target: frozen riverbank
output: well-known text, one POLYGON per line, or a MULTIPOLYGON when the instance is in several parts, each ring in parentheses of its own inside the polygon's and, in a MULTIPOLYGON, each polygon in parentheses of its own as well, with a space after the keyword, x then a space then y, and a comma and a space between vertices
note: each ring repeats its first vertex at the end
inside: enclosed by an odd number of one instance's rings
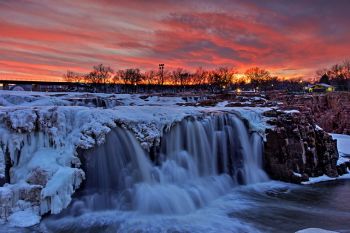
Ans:
POLYGON ((267 126, 261 114, 267 108, 231 107, 207 107, 179 106, 178 104, 194 100, 171 97, 145 97, 138 95, 120 95, 57 93, 40 93, 8 92, 0 92, 0 97, 4 106, 0 108, 1 153, 2 161, 2 178, 9 183, 0 188, 1 218, 6 219, 14 219, 13 214, 19 212, 27 215, 31 214, 40 216, 46 213, 59 213, 71 203, 71 196, 85 178, 85 173, 81 168, 81 162, 77 156, 77 148, 88 149, 104 143, 106 134, 117 125, 131 131, 146 152, 152 146, 158 145, 161 137, 167 131, 177 122, 189 117, 193 119, 215 114, 233 114, 247 120, 251 129, 262 135, 267 126))
MULTIPOLYGON (((266 117, 263 113, 272 109, 265 107, 232 107, 238 103, 227 100, 214 104, 202 105, 203 97, 175 97, 73 93, 42 93, 8 92, 0 92, 0 136, 0 172, 3 182, 9 183, 0 188, 0 217, 9 224, 15 226, 28 226, 38 223, 42 215, 46 213, 58 214, 68 207, 76 190, 85 182, 87 175, 86 165, 77 152, 83 150, 100 147, 105 144, 107 135, 117 128, 130 133, 131 137, 118 133, 119 140, 124 141, 122 145, 109 143, 117 151, 123 151, 130 145, 132 151, 140 145, 138 156, 145 157, 144 152, 159 156, 151 162, 143 162, 146 172, 140 180, 139 169, 134 170, 124 163, 128 170, 122 188, 131 186, 136 194, 146 189, 148 194, 153 192, 171 203, 187 201, 188 205, 184 208, 174 205, 168 207, 161 205, 154 207, 167 213, 180 212, 186 216, 203 211, 216 212, 208 208, 214 205, 214 209, 221 208, 220 200, 232 192, 236 194, 237 184, 251 184, 266 180, 262 172, 259 176, 247 173, 261 169, 262 152, 258 135, 265 137, 266 128, 274 128, 268 122, 276 121, 274 117, 266 117), (175 153, 160 147, 167 144, 162 138, 178 126, 180 122, 186 126, 174 131, 177 139, 168 139, 175 144, 169 147, 174 149, 175 153), (168 194, 172 189, 185 199, 172 200, 168 194), (182 187, 175 182, 188 184, 182 187), (148 174, 152 174, 152 179, 147 178, 148 174), (220 192, 212 191, 219 188, 220 192)), ((151 213, 148 217, 137 212, 121 211, 118 204, 114 211, 90 212, 84 214, 78 200, 79 211, 74 210, 79 216, 58 217, 61 224, 58 228, 47 221, 48 226, 57 230, 66 223, 68 228, 81 230, 80 225, 74 220, 93 217, 97 219, 90 224, 91 230, 100 228, 99 218, 104 223, 103 229, 119 229, 121 223, 122 230, 130 231, 133 224, 142 223, 140 226, 146 227, 140 218, 163 222, 158 229, 168 229, 168 223, 174 220, 173 216, 163 216, 152 213, 152 203, 142 203, 141 199, 134 199, 127 195, 123 197, 122 202, 151 213), (118 223, 109 219, 111 215, 118 215, 118 223), (71 221, 77 224, 77 228, 67 225, 71 221)), ((228 225, 234 229, 250 232, 259 231, 259 227, 241 224, 241 220, 228 219, 228 225)), ((299 125, 297 111, 273 111, 283 116, 285 120, 292 119, 299 125)), ((176 220, 184 224, 181 229, 204 230, 194 223, 182 222, 184 217, 178 216, 176 220)), ((212 215, 212 230, 221 229, 220 222, 226 220, 221 216, 216 219, 212 215)), ((239 97, 250 105, 255 101, 266 103, 265 99, 253 97, 250 102, 248 97, 239 97)), ((317 127, 302 125, 300 133, 318 131, 317 127)), ((208 221, 204 216, 196 218, 199 226, 200 221, 208 221)), ((277 156, 282 144, 277 144, 277 149, 273 151, 277 156)), ((298 156, 305 156, 301 145, 298 156)), ((254 202, 249 201, 241 204, 255 206, 254 202)), ((227 205, 232 207, 230 213, 235 210, 228 200, 227 205)), ((348 142, 344 143, 338 148, 345 148, 348 142)), ((230 227, 222 226, 223 232, 230 227)), ((126 173, 120 173, 117 177, 122 177, 126 173)), ((283 123, 284 128, 292 125, 283 123)), ((341 155, 347 154, 340 149, 341 155)), ((306 151, 312 151, 307 145, 306 151)), ((150 200, 156 198, 150 194, 150 200)), ((272 182, 268 186, 275 187, 272 182)), ((278 131, 282 136, 284 131, 278 131)), ((287 136, 293 138, 291 134, 287 136)))

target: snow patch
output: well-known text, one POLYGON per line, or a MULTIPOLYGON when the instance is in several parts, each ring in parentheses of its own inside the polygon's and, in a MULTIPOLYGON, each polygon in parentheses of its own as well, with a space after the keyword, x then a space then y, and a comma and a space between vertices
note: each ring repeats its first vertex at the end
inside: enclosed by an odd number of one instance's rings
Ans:
POLYGON ((324 175, 317 177, 311 177, 310 176, 309 181, 302 182, 300 183, 306 185, 313 184, 323 182, 332 181, 337 180, 350 179, 350 172, 348 169, 348 173, 338 177, 330 177, 326 175, 324 175))
POLYGON ((293 175, 298 177, 302 177, 303 176, 299 173, 293 172, 293 175))
POLYGON ((350 135, 336 134, 329 134, 333 137, 332 138, 337 140, 337 146, 339 154, 339 158, 337 162, 337 165, 343 164, 344 163, 350 161, 350 135))
POLYGON ((346 156, 350 156, 350 135, 338 134, 331 134, 332 138, 337 140, 337 147, 339 152, 346 156))
POLYGON ((216 107, 224 107, 230 102, 226 101, 223 101, 218 103, 217 102, 216 107))
POLYGON ((323 130, 319 125, 316 125, 316 130, 320 131, 323 130))
POLYGON ((10 225, 16 227, 27 227, 35 225, 39 223, 41 218, 40 216, 39 216, 31 210, 27 209, 25 210, 16 212, 9 216, 8 220, 10 225))
POLYGON ((338 233, 338 232, 326 230, 319 228, 309 228, 301 230, 300 230, 295 233, 338 233))
POLYGON ((300 111, 296 110, 286 110, 282 112, 289 114, 300 113, 300 111))
POLYGON ((311 177, 310 176, 309 181, 301 182, 301 183, 306 185, 307 184, 314 184, 316 183, 330 181, 338 179, 336 178, 330 177, 326 175, 321 175, 323 176, 315 177, 311 177))

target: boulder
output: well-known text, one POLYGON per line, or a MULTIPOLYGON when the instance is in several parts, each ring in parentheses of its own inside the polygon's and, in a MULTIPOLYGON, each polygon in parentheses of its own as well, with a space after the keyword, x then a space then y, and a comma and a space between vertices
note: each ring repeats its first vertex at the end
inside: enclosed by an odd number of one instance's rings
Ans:
POLYGON ((271 178, 288 182, 299 183, 306 181, 311 177, 316 177, 325 174, 331 177, 337 177, 339 168, 336 165, 339 156, 337 149, 336 141, 326 132, 317 128, 312 117, 306 114, 283 113, 277 114, 268 113, 268 116, 276 116, 270 121, 275 127, 266 130, 266 138, 264 154, 265 168, 271 178))

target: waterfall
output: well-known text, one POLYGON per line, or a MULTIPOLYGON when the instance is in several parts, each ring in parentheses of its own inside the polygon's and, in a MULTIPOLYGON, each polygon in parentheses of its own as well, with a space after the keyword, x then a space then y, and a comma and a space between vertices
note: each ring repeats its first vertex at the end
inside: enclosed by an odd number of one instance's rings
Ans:
POLYGON ((216 114, 199 120, 191 119, 184 120, 176 125, 162 137, 157 160, 152 162, 131 133, 121 128, 117 128, 110 132, 104 144, 91 150, 85 154, 86 164, 86 175, 87 179, 84 190, 78 199, 74 200, 69 211, 74 215, 80 214, 86 211, 93 211, 114 209, 139 212, 148 214, 152 213, 167 214, 185 214, 202 207, 219 197, 225 194, 234 187, 241 184, 250 184, 269 180, 262 168, 262 138, 256 133, 250 133, 242 121, 234 115, 224 114, 216 114))

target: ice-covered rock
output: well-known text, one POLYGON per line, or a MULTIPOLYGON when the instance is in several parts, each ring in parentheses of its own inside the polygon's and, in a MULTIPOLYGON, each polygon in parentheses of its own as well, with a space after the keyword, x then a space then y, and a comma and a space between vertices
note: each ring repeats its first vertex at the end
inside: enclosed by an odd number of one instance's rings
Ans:
POLYGON ((10 225, 16 227, 28 227, 39 223, 41 218, 41 217, 34 213, 33 211, 29 210, 21 210, 10 215, 8 219, 10 225))
POLYGON ((4 106, 0 108, 0 177, 9 182, 0 188, 0 217, 11 221, 17 226, 23 226, 27 224, 17 222, 18 216, 38 215, 37 218, 29 218, 29 226, 46 213, 59 213, 70 204, 72 195, 85 178, 85 172, 80 168, 81 163, 77 153, 77 149, 88 149, 105 142, 105 136, 117 125, 131 131, 145 150, 150 150, 152 146, 158 145, 163 134, 169 130, 173 125, 187 117, 199 118, 205 115, 226 113, 235 114, 246 121, 252 130, 263 134, 267 126, 265 117, 260 114, 268 108, 226 107, 220 105, 216 107, 196 107, 192 106, 184 107, 176 104, 187 100, 177 97, 170 97, 150 96, 146 98, 136 95, 119 95, 72 93, 29 93, 0 91, 0 98, 4 106), (98 101, 108 101, 103 104, 98 101))

